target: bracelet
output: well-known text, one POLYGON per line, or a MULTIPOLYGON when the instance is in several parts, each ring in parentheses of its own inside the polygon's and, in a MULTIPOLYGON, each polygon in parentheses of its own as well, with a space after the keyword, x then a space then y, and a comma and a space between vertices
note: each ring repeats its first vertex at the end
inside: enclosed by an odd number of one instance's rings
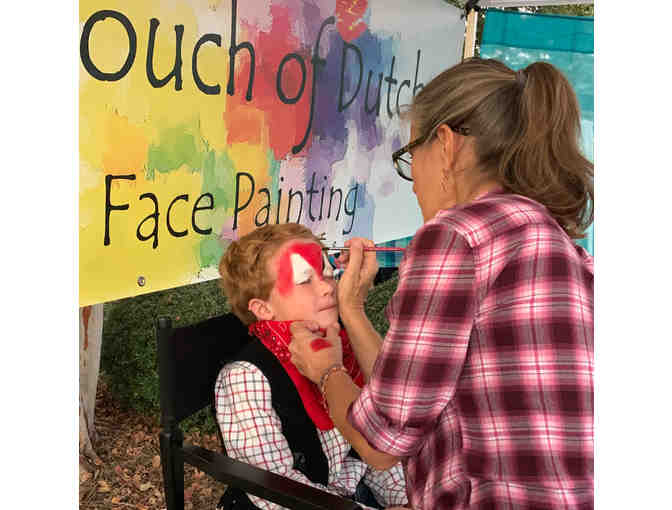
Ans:
POLYGON ((329 377, 335 372, 339 371, 343 372, 347 374, 347 370, 343 364, 339 363, 331 366, 324 372, 320 380, 319 388, 325 405, 328 409, 326 396, 325 391, 327 382, 329 377))

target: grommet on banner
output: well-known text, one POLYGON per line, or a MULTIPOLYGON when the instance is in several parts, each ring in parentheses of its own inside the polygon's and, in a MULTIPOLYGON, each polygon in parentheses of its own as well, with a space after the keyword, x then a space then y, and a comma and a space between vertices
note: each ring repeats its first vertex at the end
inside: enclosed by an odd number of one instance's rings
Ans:
POLYGON ((142 287, 145 285, 146 281, 145 277, 143 276, 139 276, 137 280, 137 282, 138 286, 142 287))

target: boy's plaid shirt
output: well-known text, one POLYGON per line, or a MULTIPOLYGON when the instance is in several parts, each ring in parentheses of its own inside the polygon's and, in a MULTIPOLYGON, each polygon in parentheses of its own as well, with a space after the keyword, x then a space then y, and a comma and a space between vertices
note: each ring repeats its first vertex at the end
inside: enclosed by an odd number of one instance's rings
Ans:
POLYGON ((349 419, 375 448, 403 458, 410 502, 414 509, 557 508, 593 508, 593 260, 582 247, 576 247, 543 206, 527 198, 495 191, 465 206, 441 212, 418 231, 403 256, 398 289, 386 309, 390 325, 371 378, 349 410, 349 419))

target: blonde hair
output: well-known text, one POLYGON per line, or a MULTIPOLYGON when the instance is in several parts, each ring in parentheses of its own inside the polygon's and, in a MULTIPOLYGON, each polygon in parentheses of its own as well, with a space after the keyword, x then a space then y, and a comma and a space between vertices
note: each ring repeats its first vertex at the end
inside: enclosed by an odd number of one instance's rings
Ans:
POLYGON ((571 238, 581 238, 593 219, 593 164, 583 156, 579 147, 580 133, 580 111, 574 90, 563 74, 550 64, 542 62, 534 63, 516 72, 497 60, 474 58, 464 61, 440 73, 418 93, 407 113, 419 133, 431 140, 440 124, 446 124, 454 128, 466 127, 475 139, 475 149, 480 171, 499 182, 507 191, 526 196, 543 204, 571 238))
POLYGON ((276 252, 281 245, 292 239, 304 239, 323 243, 307 227, 294 223, 273 225, 266 225, 251 232, 231 244, 223 255, 219 263, 220 285, 230 304, 233 312, 244 324, 249 325, 257 320, 253 313, 248 310, 248 303, 252 298, 268 299, 275 282, 269 273, 267 262, 276 252))

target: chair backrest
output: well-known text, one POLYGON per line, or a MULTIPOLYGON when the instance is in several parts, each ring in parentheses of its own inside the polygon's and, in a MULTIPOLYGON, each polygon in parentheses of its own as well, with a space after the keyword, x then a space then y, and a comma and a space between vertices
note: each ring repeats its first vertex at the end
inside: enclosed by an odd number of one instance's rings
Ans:
POLYGON ((169 317, 160 317, 157 322, 157 342, 162 426, 171 427, 212 403, 214 396, 214 384, 221 367, 246 343, 250 341, 247 329, 237 317, 230 313, 185 327, 173 328, 169 317))

